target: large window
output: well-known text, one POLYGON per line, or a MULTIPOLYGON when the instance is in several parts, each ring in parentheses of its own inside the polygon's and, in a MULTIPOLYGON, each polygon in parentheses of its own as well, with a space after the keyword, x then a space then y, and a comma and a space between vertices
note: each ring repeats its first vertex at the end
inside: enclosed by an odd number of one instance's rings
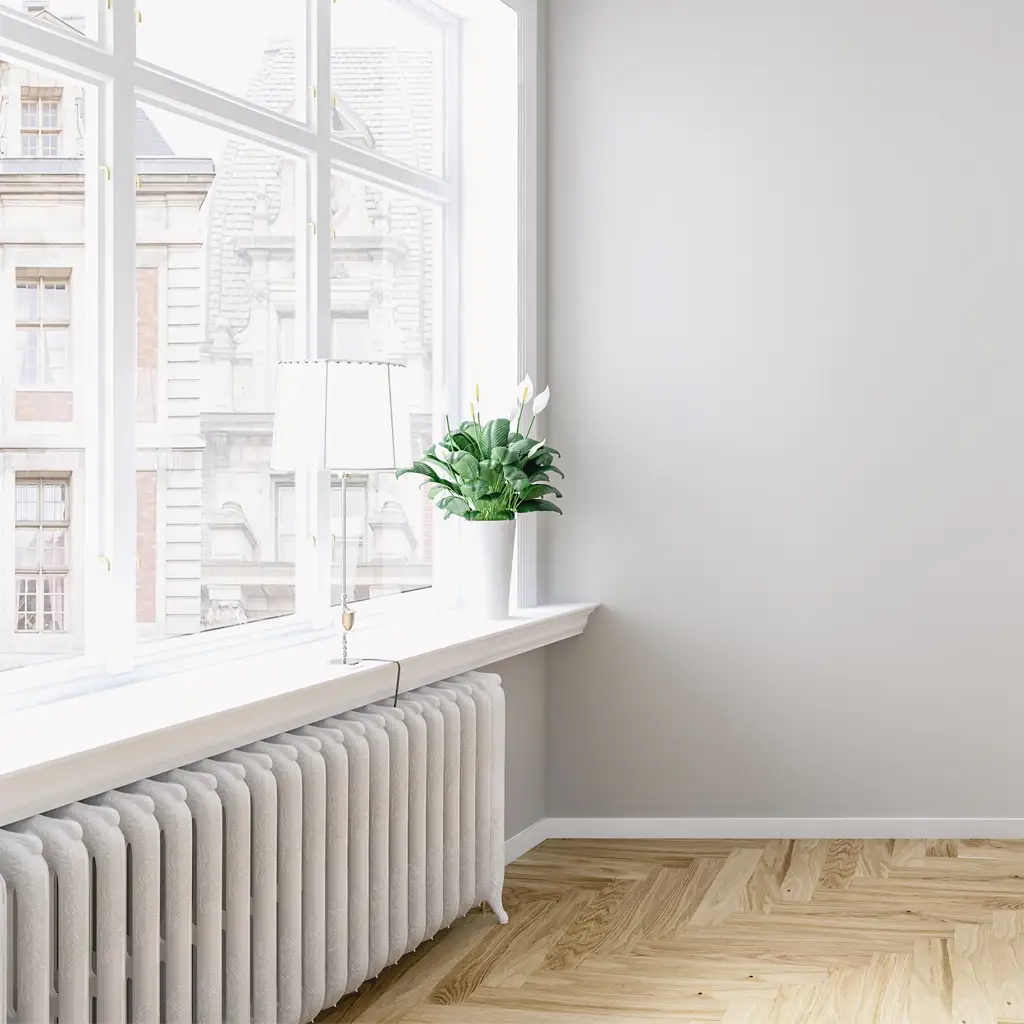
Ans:
POLYGON ((518 82, 518 18, 513 0, 147 0, 132 5, 92 0, 0 0, 0 320, 11 343, 0 350, 0 571, 8 575, 11 601, 0 600, 0 669, 74 653, 117 672, 131 666, 139 644, 276 618, 320 625, 330 622, 344 575, 353 601, 433 587, 452 570, 434 510, 413 478, 382 472, 349 477, 344 520, 338 478, 326 473, 282 474, 271 469, 278 364, 285 359, 385 360, 407 367, 402 413, 411 435, 401 447, 417 456, 464 406, 470 382, 494 366, 493 412, 506 408, 517 374, 519 252, 515 233, 468 223, 467 131, 492 133, 475 151, 512 156, 503 176, 480 165, 474 202, 517 210, 518 82), (512 101, 478 120, 466 97, 484 97, 499 74, 512 101), (496 321, 466 336, 468 287, 496 321), (501 196, 488 190, 498 180, 513 183, 501 196))

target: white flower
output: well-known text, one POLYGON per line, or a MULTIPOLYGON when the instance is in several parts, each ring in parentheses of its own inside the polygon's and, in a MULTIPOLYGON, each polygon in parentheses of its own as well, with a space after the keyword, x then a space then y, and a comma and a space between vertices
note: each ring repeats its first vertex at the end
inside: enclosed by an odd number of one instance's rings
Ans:
POLYGON ((531 459, 539 452, 543 449, 546 444, 546 439, 539 442, 531 448, 527 455, 527 461, 531 459))
POLYGON ((548 386, 536 396, 533 405, 533 416, 538 416, 548 406, 550 399, 550 387, 548 386))
POLYGON ((517 400, 520 405, 524 405, 534 396, 534 386, 531 378, 529 374, 519 383, 517 395, 517 400))
POLYGON ((436 456, 442 461, 447 462, 450 458, 451 452, 441 445, 437 444, 434 449, 436 456))

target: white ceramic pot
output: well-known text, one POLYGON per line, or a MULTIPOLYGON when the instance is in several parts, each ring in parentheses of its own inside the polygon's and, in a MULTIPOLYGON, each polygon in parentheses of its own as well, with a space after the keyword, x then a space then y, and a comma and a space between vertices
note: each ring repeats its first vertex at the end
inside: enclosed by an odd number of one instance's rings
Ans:
POLYGON ((484 619, 495 620, 509 618, 511 578, 516 525, 516 520, 488 522, 461 520, 460 525, 460 599, 463 607, 484 619))

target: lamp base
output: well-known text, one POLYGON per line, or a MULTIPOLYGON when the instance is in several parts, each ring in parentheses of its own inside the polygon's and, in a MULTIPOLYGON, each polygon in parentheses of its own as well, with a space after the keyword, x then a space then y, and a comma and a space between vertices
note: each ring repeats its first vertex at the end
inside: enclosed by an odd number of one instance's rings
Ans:
POLYGON ((354 624, 354 613, 347 608, 343 610, 342 620, 343 624, 342 643, 342 654, 340 658, 331 659, 331 664, 335 664, 349 666, 355 666, 361 664, 361 659, 355 658, 350 658, 348 652, 348 633, 354 624))

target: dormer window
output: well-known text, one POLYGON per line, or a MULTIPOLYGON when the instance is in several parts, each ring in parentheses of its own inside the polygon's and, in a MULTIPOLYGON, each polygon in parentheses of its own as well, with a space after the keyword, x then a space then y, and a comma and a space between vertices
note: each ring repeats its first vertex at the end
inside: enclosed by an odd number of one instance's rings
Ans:
POLYGON ((36 158, 54 158, 60 155, 60 101, 62 89, 58 88, 26 88, 21 89, 21 153, 23 157, 36 158))

